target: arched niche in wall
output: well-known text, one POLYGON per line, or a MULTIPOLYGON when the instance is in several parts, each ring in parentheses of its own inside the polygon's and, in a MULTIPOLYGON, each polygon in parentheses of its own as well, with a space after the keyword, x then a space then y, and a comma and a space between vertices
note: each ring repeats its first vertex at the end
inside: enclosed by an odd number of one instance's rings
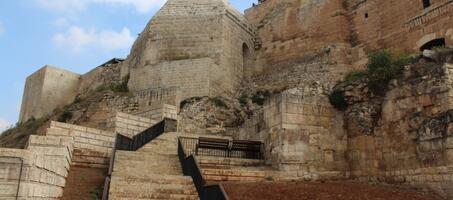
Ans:
POLYGON ((433 49, 435 47, 444 47, 446 45, 445 38, 436 38, 438 39, 434 39, 429 41, 425 43, 420 47, 420 51, 429 50, 433 49))
POLYGON ((247 78, 252 76, 253 70, 253 57, 251 51, 249 47, 246 43, 243 43, 242 47, 243 59, 243 69, 244 77, 247 78))

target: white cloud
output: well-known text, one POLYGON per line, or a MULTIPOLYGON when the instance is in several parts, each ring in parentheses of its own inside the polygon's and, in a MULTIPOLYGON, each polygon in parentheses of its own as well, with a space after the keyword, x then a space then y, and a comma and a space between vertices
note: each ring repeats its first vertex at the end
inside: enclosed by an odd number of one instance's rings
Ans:
POLYGON ((164 4, 167 0, 35 0, 36 3, 41 7, 54 11, 65 12, 69 12, 71 13, 84 10, 91 4, 104 4, 116 6, 133 6, 138 12, 142 13, 146 13, 154 8, 159 7, 164 4))
POLYGON ((163 5, 166 1, 167 0, 93 0, 99 3, 110 4, 110 5, 129 6, 133 6, 138 12, 142 13, 146 13, 150 11, 153 8, 159 7, 163 5))
POLYGON ((11 123, 8 121, 2 118, 0 118, 0 134, 7 129, 11 127, 11 123))
POLYGON ((129 29, 124 27, 121 32, 117 32, 109 30, 98 31, 94 29, 90 29, 88 30, 81 27, 76 26, 72 26, 66 33, 59 33, 54 36, 53 39, 54 42, 57 47, 65 48, 69 48, 75 52, 80 52, 87 48, 93 48, 108 51, 130 48, 134 40, 129 29))

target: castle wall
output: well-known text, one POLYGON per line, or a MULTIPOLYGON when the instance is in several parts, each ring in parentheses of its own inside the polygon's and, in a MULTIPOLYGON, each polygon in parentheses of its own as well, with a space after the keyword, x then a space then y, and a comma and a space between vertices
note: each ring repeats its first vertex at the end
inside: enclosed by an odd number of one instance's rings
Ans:
POLYGON ((153 66, 149 66, 144 68, 139 68, 131 71, 131 79, 129 83, 130 89, 134 91, 137 91, 157 86, 174 87, 178 87, 180 90, 182 99, 195 96, 207 96, 211 95, 211 73, 219 73, 217 64, 215 64, 213 59, 208 58, 201 58, 197 59, 162 62, 153 66))
POLYGON ((198 96, 210 96, 232 92, 242 76, 243 67, 242 54, 242 48, 244 43, 248 45, 253 53, 252 32, 241 15, 223 0, 209 0, 193 1, 169 0, 164 6, 153 18, 137 40, 132 49, 131 54, 125 62, 129 67, 123 67, 123 71, 127 68, 130 72, 132 81, 129 85, 134 92, 152 87, 180 87, 183 98, 198 96))
POLYGON ((126 114, 126 113, 117 112, 113 117, 109 119, 109 126, 115 133, 130 137, 131 138, 136 135, 151 127, 155 124, 159 122, 159 121, 151 119, 151 118, 140 117, 135 115, 126 114))
POLYGON ((142 117, 148 118, 156 121, 157 123, 165 118, 173 119, 177 120, 178 119, 178 115, 179 107, 177 106, 165 104, 162 104, 157 106, 146 108, 148 109, 143 109, 139 111, 132 114, 142 117))
POLYGON ((222 44, 222 20, 224 9, 224 3, 220 0, 202 0, 198 1, 170 0, 156 14, 151 20, 145 29, 135 43, 128 59, 132 68, 138 68, 159 63, 163 61, 193 59, 197 58, 210 57, 219 62, 219 50, 222 44))
POLYGON ((358 48, 363 48, 368 51, 380 48, 397 48, 408 51, 417 52, 422 45, 431 40, 439 38, 445 38, 447 45, 453 45, 453 1, 449 0, 431 0, 431 5, 424 10, 422 1, 405 0, 397 1, 380 1, 376 0, 360 1, 352 1, 348 1, 353 27, 352 31, 355 37, 352 42, 358 46, 358 48))
POLYGON ((71 138, 63 137, 31 136, 28 145, 27 149, 0 149, 0 176, 2 180, 0 183, 0 197, 3 199, 15 199, 18 193, 17 199, 57 199, 63 196, 63 189, 66 183, 66 179, 70 166, 72 155, 72 142, 71 138), (20 179, 20 184, 18 183, 20 179))
POLYGON ((249 78, 254 68, 253 64, 255 51, 253 38, 255 35, 255 30, 246 20, 243 15, 236 10, 230 5, 226 5, 226 9, 222 21, 222 37, 223 41, 221 51, 221 66, 229 66, 224 68, 227 71, 222 70, 223 77, 227 78, 224 85, 217 85, 220 87, 227 88, 223 91, 233 91, 238 85, 241 78, 249 78))
POLYGON ((108 168, 109 163, 112 149, 115 139, 116 135, 112 132, 108 131, 104 131, 97 129, 63 123, 56 122, 52 122, 50 126, 47 131, 47 136, 68 137, 73 138, 73 143, 74 149, 72 161, 71 165, 84 167, 103 168, 108 168))
POLYGON ((259 39, 261 40, 262 46, 257 53, 256 67, 254 72, 255 82, 258 86, 267 87, 271 86, 274 89, 290 88, 298 85, 311 84, 316 81, 326 85, 331 85, 336 81, 342 78, 345 73, 351 70, 349 52, 350 45, 348 41, 350 24, 348 20, 346 9, 340 0, 325 0, 294 1, 288 0, 266 0, 255 7, 248 9, 245 14, 248 21, 257 27, 259 39), (280 77, 293 76, 297 78, 287 80, 280 77))
POLYGON ((245 128, 234 135, 235 138, 251 140, 259 140, 265 143, 266 162, 280 171, 279 176, 283 179, 307 179, 311 180, 326 179, 346 179, 349 175, 349 167, 347 161, 344 156, 346 151, 347 143, 346 131, 340 128, 343 121, 342 114, 333 109, 325 96, 321 96, 285 91, 284 93, 277 95, 266 101, 262 115, 255 116, 258 120, 253 119, 245 123, 245 128))
MULTIPOLYGON (((424 66, 426 71, 420 71, 420 69, 406 69, 402 78, 393 81, 390 90, 383 101, 381 114, 375 125, 367 126, 367 122, 376 120, 369 120, 369 109, 372 101, 362 101, 353 105, 346 112, 345 116, 346 126, 348 130, 348 151, 346 155, 351 168, 351 178, 367 181, 385 182, 395 184, 407 184, 415 186, 430 188, 448 199, 453 199, 453 156, 453 73, 453 67, 450 63, 440 67, 430 67, 424 66)), ((356 91, 347 91, 348 95, 358 96, 356 91)))
POLYGON ((115 64, 110 64, 112 65, 102 66, 96 67, 96 68, 90 71, 85 74, 81 75, 78 87, 78 92, 81 93, 89 91, 93 91, 102 86, 103 85, 107 85, 113 83, 118 83, 122 81, 122 77, 120 73, 120 67, 115 64))
POLYGON ((62 107, 74 101, 77 92, 80 75, 67 71, 49 66, 46 66, 41 69, 27 78, 24 91, 19 122, 23 122, 33 117, 36 118, 40 118, 52 113, 53 110, 57 108, 62 107))

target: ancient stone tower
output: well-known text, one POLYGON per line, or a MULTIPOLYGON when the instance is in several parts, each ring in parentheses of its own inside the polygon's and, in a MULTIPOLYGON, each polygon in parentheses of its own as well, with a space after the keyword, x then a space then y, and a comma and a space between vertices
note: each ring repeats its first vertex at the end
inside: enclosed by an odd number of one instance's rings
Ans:
POLYGON ((159 12, 154 16, 133 46, 132 51, 125 64, 124 73, 130 73, 129 89, 136 91, 159 87, 180 87, 182 99, 195 96, 207 96, 231 92, 239 80, 248 69, 253 51, 253 31, 246 21, 244 17, 225 0, 169 0, 159 12))

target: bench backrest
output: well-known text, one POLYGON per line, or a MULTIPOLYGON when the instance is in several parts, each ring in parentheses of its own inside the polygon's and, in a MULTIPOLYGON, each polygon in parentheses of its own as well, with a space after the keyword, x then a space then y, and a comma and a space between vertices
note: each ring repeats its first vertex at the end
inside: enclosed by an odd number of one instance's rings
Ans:
POLYGON ((230 141, 226 139, 208 138, 206 138, 200 137, 198 143, 198 147, 201 148, 212 148, 225 149, 229 149, 229 147, 230 141))
POLYGON ((262 142, 256 141, 250 141, 238 140, 234 140, 233 143, 231 151, 232 150, 238 150, 247 151, 260 152, 262 147, 262 142))

